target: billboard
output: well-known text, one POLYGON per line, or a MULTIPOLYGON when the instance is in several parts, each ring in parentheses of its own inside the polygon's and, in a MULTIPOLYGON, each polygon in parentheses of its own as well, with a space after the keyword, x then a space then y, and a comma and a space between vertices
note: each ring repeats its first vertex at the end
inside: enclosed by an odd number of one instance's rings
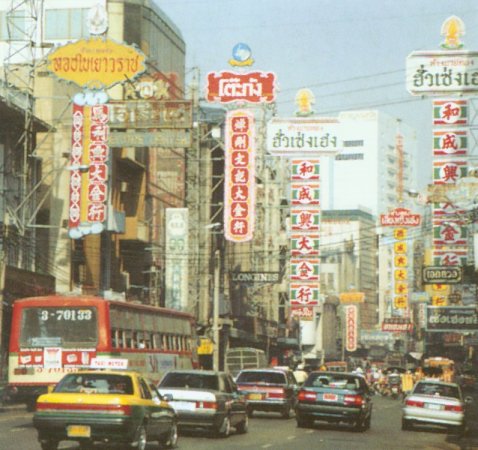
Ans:
POLYGON ((452 332, 456 331, 469 332, 474 332, 478 331, 478 312, 474 306, 455 307, 451 306, 427 306, 426 313, 426 330, 430 332, 452 332))

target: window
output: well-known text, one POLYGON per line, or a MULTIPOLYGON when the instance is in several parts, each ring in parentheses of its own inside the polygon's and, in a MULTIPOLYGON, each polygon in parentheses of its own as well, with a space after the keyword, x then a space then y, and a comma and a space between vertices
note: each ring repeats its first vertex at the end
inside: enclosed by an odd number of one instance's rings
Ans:
POLYGON ((152 399, 152 396, 147 384, 143 378, 140 378, 139 381, 140 389, 141 393, 141 397, 145 399, 152 399))
POLYGON ((56 39, 77 39, 89 37, 87 22, 88 8, 80 9, 47 9, 45 13, 45 40, 56 39))

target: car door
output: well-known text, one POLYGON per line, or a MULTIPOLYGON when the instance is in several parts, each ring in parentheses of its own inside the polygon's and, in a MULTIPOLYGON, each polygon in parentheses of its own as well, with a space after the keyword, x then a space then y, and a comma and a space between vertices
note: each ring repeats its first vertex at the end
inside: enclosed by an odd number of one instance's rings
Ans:
POLYGON ((231 405, 231 421, 234 426, 244 420, 246 408, 245 403, 245 399, 244 395, 239 393, 235 384, 231 376, 224 373, 223 378, 224 391, 231 405))
POLYGON ((165 431, 169 429, 169 425, 171 421, 167 408, 164 408, 160 396, 150 381, 146 381, 143 377, 139 377, 139 382, 141 395, 144 401, 145 415, 148 419, 147 428, 148 439, 151 440, 156 438, 165 431))

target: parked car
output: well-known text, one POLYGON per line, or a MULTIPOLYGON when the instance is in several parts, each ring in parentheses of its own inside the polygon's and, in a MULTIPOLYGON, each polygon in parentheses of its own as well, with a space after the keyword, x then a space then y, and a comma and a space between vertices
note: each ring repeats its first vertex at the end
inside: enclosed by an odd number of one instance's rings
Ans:
POLYGON ((404 403, 402 419, 402 430, 410 430, 414 424, 444 426, 453 429, 461 434, 465 432, 467 423, 468 406, 472 401, 471 397, 463 398, 462 392, 459 385, 454 383, 448 383, 431 380, 424 380, 417 382, 412 392, 406 398, 404 403))
POLYGON ((224 372, 195 370, 172 370, 165 374, 158 386, 159 392, 166 398, 177 412, 180 427, 198 427, 210 429, 217 435, 221 437, 228 437, 233 426, 238 433, 246 433, 248 429, 248 420, 245 396, 238 392, 237 388, 230 375, 224 372))
POLYGON ((285 369, 247 369, 239 372, 236 381, 239 391, 243 393, 247 396, 247 407, 248 415, 252 416, 254 411, 279 412, 285 418, 289 418, 291 413, 295 408, 298 385, 292 371, 285 369))
POLYGON ((51 392, 40 396, 37 401, 36 408, 33 418, 33 423, 38 432, 38 437, 42 450, 57 450, 60 440, 77 441, 82 449, 90 449, 95 441, 111 442, 119 444, 125 444, 137 450, 145 450, 147 441, 158 441, 167 447, 174 447, 177 443, 177 416, 173 408, 161 396, 152 382, 135 372, 89 371, 66 374, 51 392))
POLYGON ((372 412, 372 394, 364 377, 360 375, 350 373, 318 371, 310 373, 299 392, 296 410, 297 427, 311 427, 315 421, 325 421, 331 423, 343 423, 352 424, 357 430, 364 431, 370 427, 372 412))

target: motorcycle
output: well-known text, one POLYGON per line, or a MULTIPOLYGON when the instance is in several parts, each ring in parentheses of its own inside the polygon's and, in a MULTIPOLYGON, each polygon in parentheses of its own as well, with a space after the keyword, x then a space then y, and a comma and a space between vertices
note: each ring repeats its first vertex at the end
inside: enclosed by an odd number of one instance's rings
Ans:
POLYGON ((401 396, 402 391, 401 386, 401 380, 400 375, 396 374, 392 374, 388 376, 388 382, 389 390, 391 398, 396 399, 400 396, 401 396))

